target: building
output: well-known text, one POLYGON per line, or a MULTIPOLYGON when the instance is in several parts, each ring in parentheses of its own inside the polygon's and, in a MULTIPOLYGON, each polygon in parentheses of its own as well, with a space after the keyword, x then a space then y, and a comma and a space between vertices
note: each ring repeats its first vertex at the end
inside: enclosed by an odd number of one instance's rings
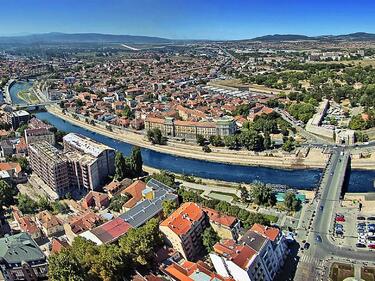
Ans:
POLYGON ((178 196, 173 192, 175 191, 164 184, 154 179, 152 179, 147 182, 146 187, 142 192, 142 200, 137 203, 134 207, 119 216, 135 228, 143 225, 152 218, 157 217, 161 217, 163 211, 162 204, 165 201, 169 200, 178 202, 178 196))
POLYGON ((166 242, 179 252, 180 252, 185 259, 194 259, 203 249, 202 239, 201 236, 208 224, 207 217, 201 208, 195 203, 188 202, 183 204, 165 220, 160 225, 160 231, 164 234, 166 242))
POLYGON ((355 136, 355 131, 353 130, 347 129, 343 129, 335 132, 335 141, 337 144, 344 145, 353 145, 355 142, 356 141, 355 136))
POLYGON ((7 114, 7 123, 11 125, 14 130, 15 130, 24 124, 27 124, 30 119, 30 115, 27 111, 23 110, 21 110, 17 111, 11 112, 7 114))
POLYGON ((46 257, 32 238, 27 234, 22 232, 22 233, 11 236, 5 236, 4 238, 0 238, 0 270, 3 276, 3 279, 7 281, 14 281, 23 280, 30 281, 47 280, 47 270, 48 270, 46 257))
POLYGON ((107 193, 109 197, 110 198, 111 198, 119 193, 129 186, 133 183, 132 179, 128 178, 125 178, 120 182, 116 180, 113 181, 108 184, 103 188, 107 193))
POLYGON ((84 232, 79 235, 80 236, 92 241, 98 245, 112 243, 118 240, 122 236, 126 234, 132 226, 121 218, 116 218, 90 230, 84 232))
POLYGON ((69 191, 71 186, 70 182, 68 166, 68 162, 66 156, 60 151, 49 143, 45 141, 40 141, 42 142, 30 144, 28 150, 30 161, 31 168, 32 168, 34 173, 38 175, 52 190, 56 192, 58 196, 62 196, 69 191))
POLYGON ((218 242, 214 247, 214 252, 210 254, 211 260, 217 272, 225 277, 232 277, 237 281, 250 281, 261 280, 270 281, 274 279, 276 275, 284 264, 288 251, 284 236, 279 229, 258 224, 254 224, 252 228, 247 231, 238 243, 231 239, 218 242))
POLYGON ((55 136, 53 132, 46 128, 29 128, 24 131, 25 139, 27 144, 38 143, 36 142, 46 141, 52 145, 56 144, 55 143, 55 136))
POLYGON ((83 198, 82 203, 82 207, 86 209, 90 208, 100 209, 108 207, 109 203, 109 198, 107 194, 105 193, 98 192, 94 191, 91 191, 83 198))
POLYGON ((157 128, 161 130, 163 136, 174 138, 180 138, 190 140, 195 140, 197 137, 197 135, 203 135, 207 140, 210 136, 214 136, 218 135, 222 137, 232 135, 236 132, 236 124, 233 118, 228 117, 219 119, 211 122, 204 122, 188 121, 176 120, 172 117, 160 118, 151 117, 147 117, 145 121, 145 127, 146 131, 152 129, 157 128))
POLYGON ((169 265, 163 268, 162 267, 162 272, 171 278, 176 281, 199 281, 203 280, 208 281, 235 281, 230 277, 225 278, 214 272, 203 262, 199 261, 195 263, 189 261, 185 261, 180 264, 173 262, 169 265))
POLYGON ((64 151, 69 161, 69 165, 72 183, 80 189, 91 190, 97 190, 107 182, 109 177, 113 175, 115 168, 114 164, 115 154, 115 150, 109 147, 77 134, 71 133, 63 137, 64 151))
POLYGON ((39 228, 43 230, 44 235, 48 237, 57 236, 60 234, 62 234, 64 230, 63 226, 63 222, 53 214, 46 210, 44 210, 36 215, 37 225, 38 223, 39 228))
POLYGON ((134 182, 121 192, 121 194, 130 195, 131 197, 128 201, 124 203, 123 208, 124 211, 127 211, 134 207, 137 203, 143 199, 143 192, 146 188, 146 183, 140 180, 138 180, 134 182))
POLYGON ((76 237, 80 234, 86 231, 96 227, 100 225, 102 222, 102 220, 100 216, 89 210, 88 211, 73 216, 69 218, 68 222, 64 224, 64 230, 67 237, 71 243, 74 239, 76 237))
POLYGON ((235 217, 224 214, 221 213, 213 209, 207 208, 203 208, 203 210, 206 214, 209 220, 209 222, 211 226, 215 231, 221 239, 230 239, 237 240, 239 237, 240 225, 240 221, 236 218, 235 217))

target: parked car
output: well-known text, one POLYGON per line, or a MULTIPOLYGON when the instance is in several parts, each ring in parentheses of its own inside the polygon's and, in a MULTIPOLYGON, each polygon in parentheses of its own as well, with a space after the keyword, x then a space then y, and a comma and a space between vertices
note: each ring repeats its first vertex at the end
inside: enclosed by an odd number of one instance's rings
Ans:
POLYGON ((310 246, 311 245, 307 242, 306 242, 303 247, 303 249, 307 250, 310 246))
POLYGON ((361 248, 366 248, 366 245, 363 243, 358 243, 357 242, 356 247, 361 248))
POLYGON ((368 244, 368 247, 372 249, 375 249, 375 244, 368 244))
POLYGON ((362 216, 359 216, 358 215, 357 220, 365 220, 366 218, 362 216))
POLYGON ((371 241, 375 241, 375 236, 371 236, 367 237, 367 239, 371 241))
POLYGON ((321 212, 322 210, 323 212, 324 207, 322 204, 319 208, 321 212))
POLYGON ((371 220, 371 221, 375 220, 375 217, 373 216, 369 217, 368 216, 367 220, 371 220))
POLYGON ((367 225, 369 226, 367 227, 371 227, 375 228, 375 224, 371 223, 367 225))
POLYGON ((345 222, 345 218, 344 217, 338 216, 338 218, 337 216, 335 220, 338 222, 345 222))
POLYGON ((343 228, 343 225, 342 224, 336 223, 335 226, 337 228, 343 228))

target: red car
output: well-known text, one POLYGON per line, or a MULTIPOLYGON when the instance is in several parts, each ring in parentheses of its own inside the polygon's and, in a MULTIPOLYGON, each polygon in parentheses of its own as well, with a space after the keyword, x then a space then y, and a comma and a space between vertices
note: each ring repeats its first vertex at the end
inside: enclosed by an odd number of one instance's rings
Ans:
POLYGON ((368 248, 375 249, 375 244, 370 244, 369 243, 368 248))
POLYGON ((345 218, 342 216, 338 216, 335 218, 336 222, 345 222, 345 218))

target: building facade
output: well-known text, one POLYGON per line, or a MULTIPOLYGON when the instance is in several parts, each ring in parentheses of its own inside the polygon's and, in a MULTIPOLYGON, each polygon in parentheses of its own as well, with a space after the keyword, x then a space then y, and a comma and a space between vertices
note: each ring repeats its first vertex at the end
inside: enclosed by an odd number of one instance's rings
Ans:
POLYGON ((198 135, 202 135, 207 139, 211 136, 215 136, 217 135, 222 137, 232 135, 236 132, 236 125, 235 121, 231 118, 223 118, 210 122, 200 122, 190 121, 176 120, 172 117, 160 118, 148 117, 145 121, 145 130, 147 131, 156 128, 160 129, 160 130, 164 136, 172 138, 180 138, 190 140, 195 140, 198 135))
POLYGON ((29 155, 30 159, 30 163, 31 167, 36 174, 52 189, 59 195, 57 196, 62 196, 70 190, 70 181, 68 167, 68 163, 67 159, 63 153, 49 143, 45 141, 40 142, 29 145, 28 150, 29 155))
POLYGON ((195 203, 188 202, 183 204, 165 220, 160 225, 160 231, 164 234, 166 242, 179 252, 180 252, 183 257, 188 260, 193 259, 203 250, 202 237, 202 233, 208 225, 208 223, 206 215, 200 207, 195 203))
POLYGON ((53 145, 55 144, 55 134, 46 128, 29 128, 31 129, 27 129, 24 131, 26 143, 29 144, 45 141, 53 145))

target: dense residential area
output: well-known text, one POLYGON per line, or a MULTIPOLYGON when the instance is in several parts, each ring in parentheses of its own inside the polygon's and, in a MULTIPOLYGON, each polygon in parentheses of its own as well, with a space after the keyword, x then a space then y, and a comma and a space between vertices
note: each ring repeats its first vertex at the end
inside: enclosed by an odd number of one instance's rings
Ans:
MULTIPOLYGON (((194 1, 106 1, 54 1, 36 0, 19 9, 13 0, 3 4, 4 11, 0 19, 0 281, 322 281, 375 281, 375 34, 363 32, 339 34, 350 20, 346 1, 330 1, 323 3, 278 3, 270 1, 217 1, 213 4, 194 1), (299 17, 299 22, 291 30, 299 30, 315 17, 311 12, 317 8, 332 13, 315 21, 307 36, 289 33, 275 34, 299 17), (8 9, 18 15, 16 23, 8 18, 8 9), (70 32, 44 32, 57 27, 70 32), (345 22, 333 22, 345 14, 345 22), (26 31, 39 26, 40 33, 26 31), (153 36, 119 34, 138 34, 142 31, 153 36), (86 33, 95 29, 106 33, 86 33), (248 26, 257 19, 261 24, 248 26), (296 12, 290 13, 290 7, 297 7, 296 12), (259 21, 260 13, 266 18, 259 21)), ((360 8, 363 14, 373 10, 371 5, 356 3, 349 11, 360 8)))

